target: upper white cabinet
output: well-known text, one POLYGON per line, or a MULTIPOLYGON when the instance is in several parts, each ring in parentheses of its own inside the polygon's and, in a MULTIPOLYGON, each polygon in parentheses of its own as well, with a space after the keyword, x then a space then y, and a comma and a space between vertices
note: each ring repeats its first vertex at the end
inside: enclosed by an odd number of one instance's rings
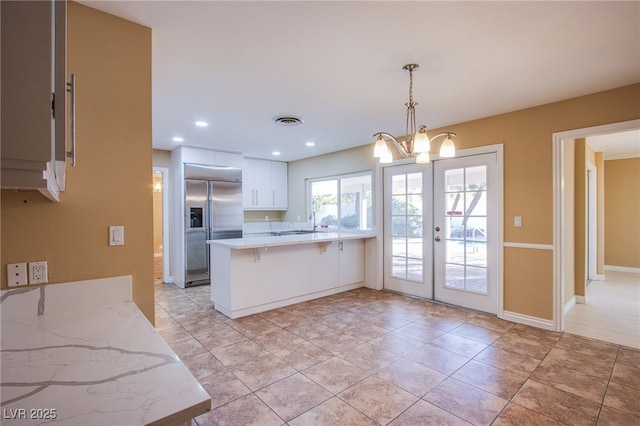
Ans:
POLYGON ((66 161, 66 94, 67 90, 66 75, 66 1, 1 1, 1 94, 1 180, 3 188, 38 190, 52 200, 59 201, 59 191, 64 190, 64 173, 66 161))
POLYGON ((281 162, 257 159, 245 158, 242 169, 243 183, 243 205, 245 210, 286 210, 288 207, 288 188, 287 163, 281 162))

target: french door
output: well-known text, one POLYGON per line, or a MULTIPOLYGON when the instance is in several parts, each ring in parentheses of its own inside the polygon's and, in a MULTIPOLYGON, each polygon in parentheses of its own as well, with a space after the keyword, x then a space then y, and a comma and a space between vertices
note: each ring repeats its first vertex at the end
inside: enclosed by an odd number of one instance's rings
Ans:
POLYGON ((431 163, 391 166, 384 169, 384 254, 384 288, 415 296, 431 299, 495 314, 498 307, 498 266, 499 243, 498 239, 499 221, 498 201, 499 191, 496 154, 492 153, 449 159, 438 160, 431 163))
POLYGON ((384 237, 383 241, 385 262, 384 271, 384 285, 387 289, 424 298, 433 298, 431 248, 431 223, 430 202, 432 182, 430 165, 411 164, 407 165, 386 167, 384 171, 384 237))

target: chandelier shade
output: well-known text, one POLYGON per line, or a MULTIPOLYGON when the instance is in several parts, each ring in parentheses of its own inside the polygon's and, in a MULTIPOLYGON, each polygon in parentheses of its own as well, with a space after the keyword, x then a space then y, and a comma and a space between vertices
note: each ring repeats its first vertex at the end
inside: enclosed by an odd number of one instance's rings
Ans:
POLYGON ((417 163, 427 163, 431 160, 429 155, 431 142, 442 136, 446 137, 440 149, 439 156, 447 158, 455 156, 455 146, 452 138, 457 135, 452 132, 444 132, 430 138, 427 133, 427 129, 425 125, 416 126, 415 111, 415 107, 417 104, 413 99, 413 72, 420 67, 416 64, 407 64, 402 68, 409 73, 410 84, 409 85, 409 101, 405 104, 407 108, 405 134, 403 138, 399 139, 386 132, 378 132, 373 135, 377 138, 375 143, 373 156, 380 159, 380 163, 389 163, 393 161, 393 156, 387 142, 388 139, 403 157, 415 157, 417 163))

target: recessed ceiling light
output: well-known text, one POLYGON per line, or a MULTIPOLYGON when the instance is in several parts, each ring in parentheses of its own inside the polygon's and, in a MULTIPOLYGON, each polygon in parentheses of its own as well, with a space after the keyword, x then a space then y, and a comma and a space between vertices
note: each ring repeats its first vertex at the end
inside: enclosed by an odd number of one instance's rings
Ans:
POLYGON ((308 147, 312 147, 315 146, 315 143, 311 141, 307 142, 304 144, 308 147))
POLYGON ((207 127, 208 125, 208 123, 204 121, 196 121, 195 124, 196 126, 203 127, 207 127))
POLYGON ((272 155, 277 156, 281 155, 281 152, 277 151, 273 151, 272 154, 272 155))
POLYGON ((175 142, 183 142, 184 140, 184 138, 180 137, 174 137, 171 139, 175 142))

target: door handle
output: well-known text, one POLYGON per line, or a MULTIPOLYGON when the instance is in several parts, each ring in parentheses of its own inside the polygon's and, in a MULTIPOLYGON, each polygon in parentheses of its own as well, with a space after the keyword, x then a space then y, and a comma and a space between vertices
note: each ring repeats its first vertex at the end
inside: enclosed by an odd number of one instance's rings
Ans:
POLYGON ((438 225, 436 228, 435 226, 435 231, 439 232, 440 231, 440 227, 438 225))
POLYGON ((438 235, 436 238, 435 236, 435 241, 438 242, 442 241, 441 240, 441 239, 438 235))

